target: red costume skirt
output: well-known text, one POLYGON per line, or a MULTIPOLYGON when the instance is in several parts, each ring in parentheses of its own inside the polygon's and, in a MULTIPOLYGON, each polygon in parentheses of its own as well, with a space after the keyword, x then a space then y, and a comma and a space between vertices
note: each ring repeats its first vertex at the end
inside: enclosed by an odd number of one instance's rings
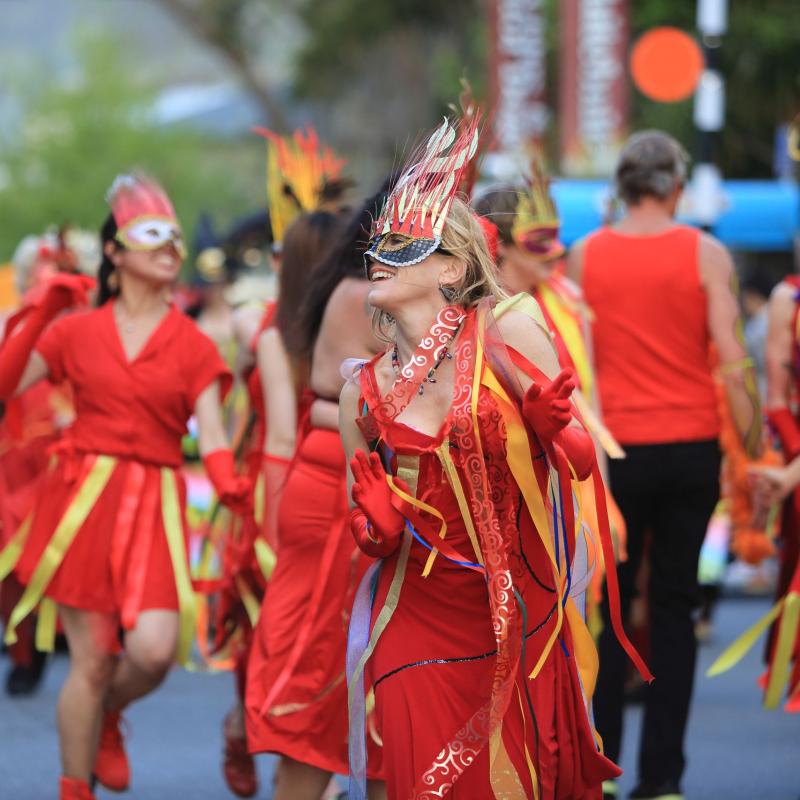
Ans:
POLYGON ((176 470, 109 456, 63 452, 41 481, 29 529, 16 569, 20 581, 60 604, 86 610, 118 615, 124 628, 132 628, 140 611, 151 609, 180 609, 191 613, 192 600, 186 550, 185 487, 176 470), (178 583, 184 599, 179 603, 178 583))
MULTIPOLYGON (((248 741, 251 752, 273 751, 327 771, 343 774, 348 773, 348 720, 345 658, 348 626, 354 591, 369 562, 355 546, 349 527, 344 454, 337 431, 314 429, 303 440, 284 488, 279 515, 278 560, 266 591, 248 667, 246 700, 248 741)), ((374 746, 369 753, 369 777, 380 777, 379 752, 374 746)))
MULTIPOLYGON (((389 800, 409 800, 424 774, 437 764, 436 776, 459 771, 458 764, 466 770, 443 796, 451 800, 485 800, 496 797, 490 782, 490 748, 486 744, 477 755, 470 748, 470 734, 464 725, 490 696, 496 653, 486 582, 482 575, 459 566, 439 555, 428 578, 421 575, 430 552, 415 540, 412 546, 396 609, 377 643, 367 666, 367 684, 374 688, 377 727, 383 741, 385 770, 389 800), (443 752, 449 742, 459 738, 464 746, 443 752)), ((601 781, 619 776, 620 770, 599 752, 590 724, 575 662, 569 629, 566 624, 537 678, 528 679, 556 620, 553 596, 535 583, 518 553, 510 559, 515 583, 526 602, 527 622, 524 663, 520 665, 510 705, 503 719, 503 742, 524 788, 520 798, 535 798, 525 747, 535 767, 541 800, 601 800, 601 781)), ((436 505, 447 520, 447 539, 461 554, 470 552, 469 538, 452 494, 444 490, 436 505)), ((398 563, 397 552, 382 565, 373 611, 373 624, 385 601, 398 563)), ((526 557, 547 579, 546 555, 540 542, 527 535, 526 557)))

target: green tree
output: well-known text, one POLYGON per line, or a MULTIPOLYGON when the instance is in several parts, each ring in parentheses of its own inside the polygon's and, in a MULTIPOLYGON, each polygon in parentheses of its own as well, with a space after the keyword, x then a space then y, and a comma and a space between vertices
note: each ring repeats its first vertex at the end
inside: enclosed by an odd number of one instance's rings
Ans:
MULTIPOLYGON (((731 177, 771 177, 776 126, 791 120, 800 108, 800 20, 796 0, 734 0, 729 7, 729 29, 721 39, 720 64, 726 83, 726 109, 725 126, 719 138, 717 162, 724 174, 731 177)), ((648 100, 632 88, 632 123, 634 128, 655 127, 667 130, 693 149, 696 141, 696 134, 692 118, 693 99, 673 104, 659 104, 648 100)), ((696 2, 669 0, 631 1, 633 40, 650 28, 660 25, 673 25, 696 35, 696 2)))
POLYGON ((206 209, 223 223, 264 203, 263 148, 254 137, 245 141, 218 141, 186 129, 160 127, 153 116, 154 89, 134 83, 118 42, 94 34, 78 35, 75 50, 79 57, 77 75, 67 86, 39 74, 18 79, 22 119, 19 131, 11 138, 0 159, 0 261, 7 259, 21 237, 67 221, 96 230, 109 211, 103 198, 115 175, 136 166, 156 176, 166 186, 184 223, 189 241, 199 212, 206 209))

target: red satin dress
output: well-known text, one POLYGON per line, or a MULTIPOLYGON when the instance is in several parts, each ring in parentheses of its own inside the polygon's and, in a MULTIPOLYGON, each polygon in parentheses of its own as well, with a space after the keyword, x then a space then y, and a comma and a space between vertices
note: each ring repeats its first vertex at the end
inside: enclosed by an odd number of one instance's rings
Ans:
MULTIPOLYGON (((251 752, 275 752, 326 771, 343 774, 348 772, 348 720, 345 660, 348 627, 354 592, 370 560, 356 548, 349 527, 345 459, 338 431, 313 428, 302 437, 283 492, 278 519, 279 543, 278 560, 264 599, 248 668, 248 683, 246 700, 248 741, 251 752)), ((380 751, 372 740, 368 770, 369 778, 381 778, 380 751)))
MULTIPOLYGON (((396 609, 367 662, 366 685, 374 689, 376 724, 384 745, 384 763, 389 800, 442 796, 452 800, 487 800, 496 796, 490 781, 490 745, 478 749, 476 734, 467 722, 492 695, 492 679, 498 656, 485 574, 465 568, 439 553, 427 578, 421 575, 431 550, 412 538, 396 609), (441 795, 432 789, 448 782, 464 769, 463 774, 441 795), (419 788, 427 783, 430 795, 419 788)), ((620 770, 599 752, 590 724, 576 666, 570 630, 565 624, 539 675, 533 681, 528 678, 556 622, 556 602, 546 552, 527 515, 520 513, 520 495, 505 466, 505 444, 495 403, 484 389, 478 399, 478 424, 502 540, 495 542, 506 554, 513 584, 525 603, 525 641, 509 707, 503 719, 502 740, 521 782, 513 798, 534 798, 533 780, 525 752, 526 745, 536 771, 541 800, 600 800, 602 781, 620 775, 620 770)), ((466 562, 476 557, 455 495, 436 452, 450 432, 446 424, 434 438, 396 420, 388 424, 378 423, 379 451, 391 471, 407 481, 415 498, 437 509, 447 522, 446 544, 466 562)), ((399 549, 382 563, 372 613, 373 629, 403 560, 399 549)), ((381 402, 373 363, 362 370, 361 389, 369 410, 381 402)), ((448 439, 450 452, 464 487, 472 471, 462 465, 456 445, 448 439)))
POLYGON ((124 628, 134 627, 139 612, 148 609, 178 609, 177 575, 189 578, 186 554, 185 489, 179 470, 182 462, 181 441, 199 394, 217 379, 226 393, 232 379, 213 342, 186 316, 173 305, 137 356, 127 359, 115 323, 112 301, 99 308, 59 319, 46 330, 35 347, 47 364, 52 383, 68 382, 73 392, 76 417, 58 447, 57 457, 41 482, 27 540, 15 571, 22 583, 38 585, 46 597, 66 606, 118 615, 124 628), (180 532, 171 553, 165 528, 180 532), (47 571, 46 562, 56 565, 47 571))

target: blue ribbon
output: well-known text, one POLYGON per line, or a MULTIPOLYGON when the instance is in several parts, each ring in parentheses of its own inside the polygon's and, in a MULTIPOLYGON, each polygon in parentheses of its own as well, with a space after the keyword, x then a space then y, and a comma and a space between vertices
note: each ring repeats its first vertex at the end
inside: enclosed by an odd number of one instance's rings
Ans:
POLYGON ((351 679, 359 662, 369 643, 372 612, 382 561, 378 560, 371 565, 365 573, 356 592, 348 633, 346 660, 346 673, 348 689, 349 719, 350 732, 348 745, 350 770, 349 795, 350 800, 366 800, 367 766, 366 727, 366 701, 363 669, 356 684, 351 687, 351 679))

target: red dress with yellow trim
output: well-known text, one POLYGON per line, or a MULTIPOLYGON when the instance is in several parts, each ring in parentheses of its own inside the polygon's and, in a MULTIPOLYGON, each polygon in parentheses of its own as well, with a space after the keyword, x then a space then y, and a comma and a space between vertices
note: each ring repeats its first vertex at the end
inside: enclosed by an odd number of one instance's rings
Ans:
MULTIPOLYGON (((381 397, 372 361, 360 373, 366 415, 359 424, 381 455, 388 473, 407 481, 412 509, 401 545, 360 587, 353 613, 348 668, 351 691, 351 722, 364 717, 364 688, 374 691, 376 724, 384 746, 384 764, 390 800, 443 797, 459 800, 485 800, 502 797, 577 800, 600 798, 602 781, 619 776, 620 770, 601 754, 588 711, 596 673, 596 653, 583 618, 584 593, 588 579, 587 547, 574 526, 571 492, 563 465, 548 464, 530 431, 526 430, 505 380, 523 357, 504 346, 492 328, 492 310, 468 311, 455 353, 456 377, 451 411, 435 438, 401 423, 392 394, 381 397), (366 601, 368 632, 362 630, 366 601), (567 504, 557 496, 567 488, 567 504)), ((350 756, 355 783, 362 780, 358 744, 350 756)), ((519 296, 507 303, 529 304, 519 296)), ((611 547, 606 524, 604 547, 611 547)))
POLYGON ((123 628, 132 629, 140 612, 147 609, 181 609, 181 655, 187 656, 192 634, 193 597, 186 552, 185 491, 179 471, 182 462, 181 439, 198 397, 212 381, 220 380, 224 394, 230 386, 230 374, 212 341, 187 317, 172 306, 137 356, 128 360, 117 331, 112 301, 97 309, 64 317, 50 326, 35 346, 47 364, 51 382, 68 381, 74 393, 76 419, 60 443, 56 460, 43 479, 23 551, 15 569, 28 588, 14 615, 23 617, 40 597, 81 609, 119 615, 123 628))
MULTIPOLYGON (((39 483, 45 475, 50 457, 50 450, 58 441, 61 430, 72 420, 72 404, 67 387, 57 387, 41 383, 22 395, 7 401, 0 426, 0 549, 4 548, 19 530, 33 507, 39 483)), ((4 576, 0 588, 0 616, 6 625, 24 590, 13 573, 4 576)), ((15 664, 29 664, 32 656, 33 644, 33 618, 21 624, 18 629, 19 641, 8 650, 15 664)))
MULTIPOLYGON (((785 699, 784 711, 800 713, 800 486, 784 500, 780 518, 779 572, 776 590, 776 603, 768 613, 727 648, 709 668, 708 675, 713 676, 720 674, 735 666, 765 631, 769 631, 766 647, 767 670, 759 682, 764 690, 764 707, 774 709, 785 699)), ((789 276, 783 280, 794 290, 795 307, 792 322, 792 361, 796 381, 790 403, 794 408, 767 409, 767 418, 782 447, 784 460, 790 461, 799 456, 800 438, 800 300, 800 276, 789 276)), ((754 545, 759 548, 760 554, 768 554, 770 543, 759 542, 764 533, 754 534, 754 545)))
MULTIPOLYGON (((343 774, 348 772, 348 722, 345 659, 347 633, 354 592, 370 560, 357 549, 349 530, 345 459, 338 431, 314 428, 302 436, 283 491, 278 518, 278 559, 262 606, 248 668, 248 682, 246 700, 248 745, 251 752, 275 752, 327 771, 343 774)), ((381 778, 380 752, 374 740, 370 739, 368 777, 381 778)))

